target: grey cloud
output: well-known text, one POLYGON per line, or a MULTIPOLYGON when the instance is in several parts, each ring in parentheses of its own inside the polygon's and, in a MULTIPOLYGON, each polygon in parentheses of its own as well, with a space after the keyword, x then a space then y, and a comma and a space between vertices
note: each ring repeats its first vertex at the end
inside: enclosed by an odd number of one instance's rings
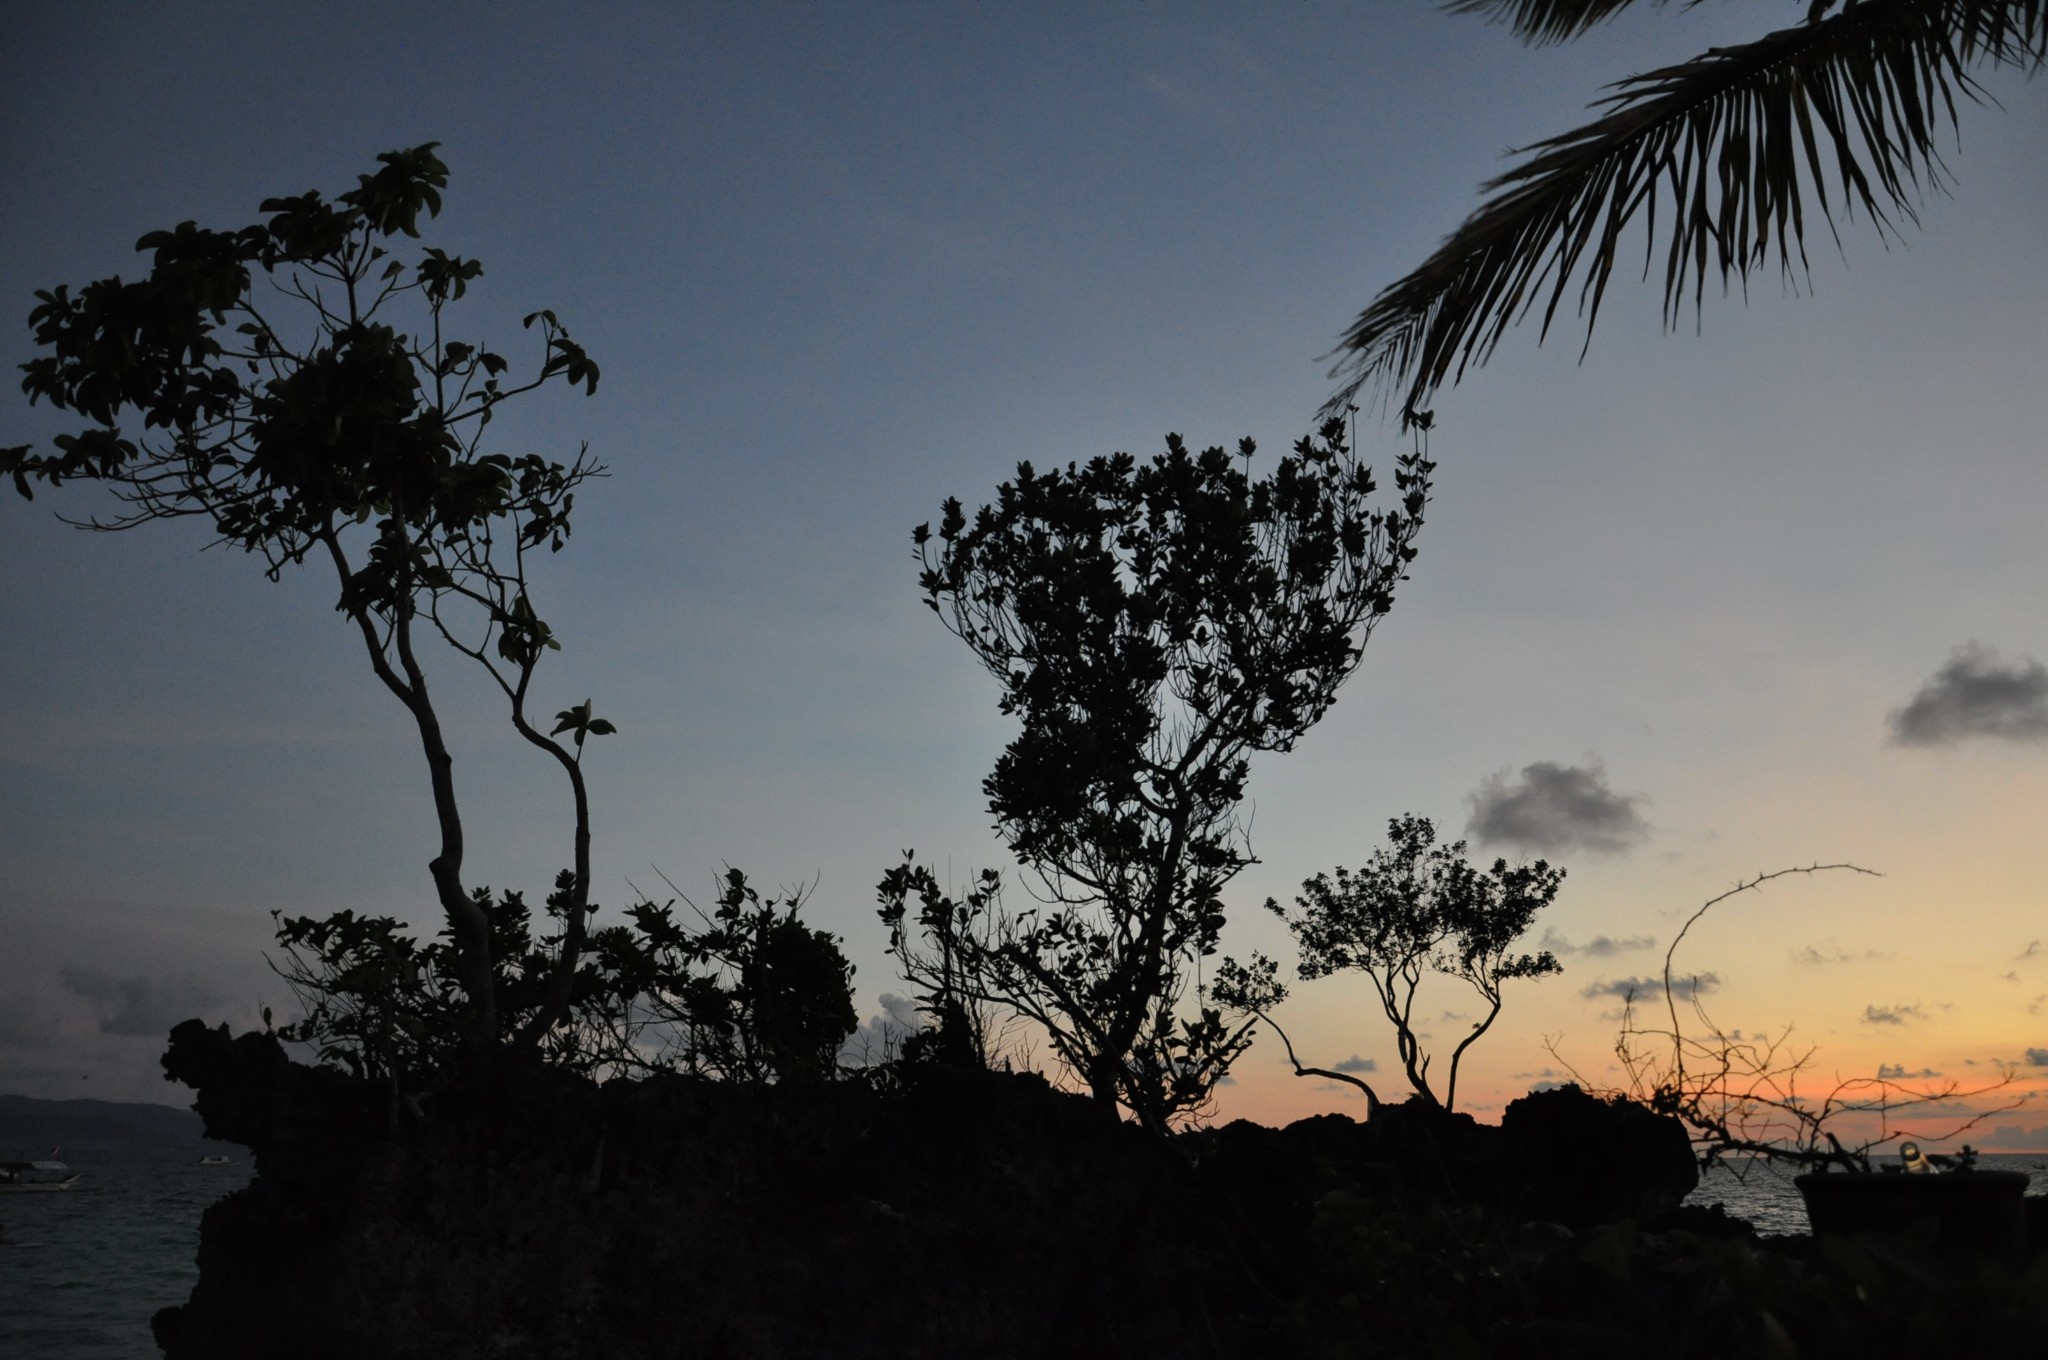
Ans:
POLYGON ((155 979, 140 974, 118 979, 89 969, 67 966, 60 973, 68 990, 95 1003, 99 1013, 98 1029, 111 1035, 164 1037, 176 1024, 217 1007, 219 999, 189 978, 175 981, 155 979))
POLYGON ((2026 1049, 2024 1056, 2025 1064, 2029 1066, 2048 1067, 2048 1048, 2037 1048, 2026 1049))
POLYGON ((1370 1058, 1362 1057, 1355 1054, 1336 1064, 1334 1070, 1346 1073, 1372 1072, 1377 1070, 1376 1061, 1370 1058))
POLYGON ((1922 1008, 1917 1005, 1880 1006, 1867 1004, 1863 1018, 1866 1024, 1902 1025, 1912 1021, 1919 1021, 1925 1018, 1922 1008))
POLYGON ((1891 953, 1870 949, 1855 954, 1829 942, 1825 949, 1811 944, 1793 952, 1789 955, 1793 963, 1806 966, 1816 966, 1863 961, 1884 961, 1895 957, 1891 953))
POLYGON ((2043 950, 2043 943, 2039 938, 2030 941, 2020 954, 2016 956, 2018 960, 2026 960, 2039 956, 2043 950))
POLYGON ((2006 663, 1995 650, 1973 641, 1955 650, 1950 660, 1927 681, 1908 704, 1887 716, 1893 744, 1908 746, 1950 745, 1974 737, 2013 741, 2048 740, 2048 667, 2030 657, 2006 663))
POLYGON ((2008 1148, 2019 1151, 2038 1150, 2048 1139, 2048 1130, 2020 1125, 1998 1125, 1987 1133, 1980 1132, 1972 1137, 1972 1142, 1981 1149, 2008 1148))
POLYGON ((1644 796, 1616 794, 1606 783, 1605 773, 1596 760, 1582 767, 1541 761, 1526 766, 1512 781, 1504 771, 1487 777, 1467 800, 1473 810, 1466 831, 1479 844, 1502 844, 1529 851, 1551 854, 1579 848, 1593 854, 1620 854, 1647 840, 1651 831, 1637 808, 1644 796))
POLYGON ((892 993, 883 993, 879 999, 881 1013, 869 1017, 842 1045, 838 1059, 842 1064, 855 1067, 877 1065, 895 1057, 904 1039, 926 1027, 927 1021, 911 999, 892 993))
POLYGON ((1545 931, 1540 947, 1561 956, 1580 955, 1591 958, 1609 957, 1622 953, 1653 949, 1658 941, 1650 935, 1631 936, 1618 938, 1605 935, 1597 935, 1583 944, 1575 944, 1552 928, 1545 931))
POLYGON ((1877 1079, 1886 1081, 1934 1078, 1943 1075, 1939 1071, 1929 1068, 1924 1068, 1916 1072, 1907 1070, 1903 1064, 1880 1064, 1877 1073, 1877 1079))
MULTIPOLYGON (((1662 979, 1645 976, 1596 981, 1582 990, 1581 995, 1588 999, 1611 997, 1623 999, 1651 1000, 1665 995, 1662 979)), ((1709 971, 1675 980, 1672 990, 1676 998, 1689 1000, 1697 995, 1710 994, 1718 990, 1722 981, 1716 973, 1709 971)))

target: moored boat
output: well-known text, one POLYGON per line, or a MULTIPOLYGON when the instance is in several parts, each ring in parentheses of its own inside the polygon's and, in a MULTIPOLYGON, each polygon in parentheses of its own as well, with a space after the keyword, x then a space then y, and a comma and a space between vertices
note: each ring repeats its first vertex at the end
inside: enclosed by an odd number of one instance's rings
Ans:
POLYGON ((81 1180, 83 1175, 57 1160, 37 1160, 25 1162, 0 1162, 0 1193, 69 1191, 81 1180))

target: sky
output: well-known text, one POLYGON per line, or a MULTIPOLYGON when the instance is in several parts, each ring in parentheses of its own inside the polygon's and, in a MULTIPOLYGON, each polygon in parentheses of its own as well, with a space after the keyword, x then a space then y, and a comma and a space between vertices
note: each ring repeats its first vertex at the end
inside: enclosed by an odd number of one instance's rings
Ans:
MULTIPOLYGON (((139 271, 134 239, 184 219, 236 227, 269 195, 348 188, 381 151, 437 140, 453 177, 428 241, 485 263, 468 324, 518 354, 520 315, 549 306, 604 369, 596 396, 543 393, 500 415, 499 449, 567 457, 585 440, 612 473, 578 498, 576 536, 536 584, 565 648, 538 680, 545 711, 589 699, 621 729, 589 754, 602 923, 666 875, 703 902, 726 864, 769 886, 813 885, 804 918, 842 937, 863 1017, 901 1006, 873 887, 907 849, 959 883, 1007 860, 978 787, 1012 732, 990 679, 919 601, 909 533, 951 495, 978 506, 1017 466, 1257 438, 1270 457, 1312 426, 1336 335, 1462 219, 1510 149, 1573 126, 1604 83, 1797 20, 1792 0, 1645 9, 1568 46, 1539 49, 1418 0, 1365 3, 979 6, 782 4, 10 6, 0 88, 0 364, 26 362, 34 289, 139 271)), ((1490 365, 1435 401, 1437 486, 1412 573, 1335 708, 1291 753, 1254 761, 1247 810, 1258 860, 1228 890, 1227 952, 1293 953, 1263 902, 1338 864, 1363 864, 1398 814, 1426 815, 1483 859, 1545 856, 1569 875, 1535 932, 1565 971, 1510 987, 1500 1021, 1466 1058, 1459 1103, 1483 1119, 1540 1082, 1613 1083, 1619 989, 1658 976, 1675 930, 1700 904, 1763 872, 1841 862, 1882 873, 1793 875, 1725 900, 1692 928, 1675 963, 1722 1026, 1810 1043, 1813 1087, 1889 1071, 1975 1086, 2013 1074, 1993 1103, 2048 1090, 2048 617, 2048 456, 2048 279, 2038 262, 2048 85, 1994 72, 1915 228, 1887 245, 1859 219, 1809 241, 1814 271, 1791 290, 1772 272, 1665 334, 1655 286, 1617 279, 1583 360, 1577 333, 1512 332, 1490 365)), ((431 817, 423 762, 312 570, 275 582, 186 523, 103 537, 55 521, 104 505, 82 484, 0 508, 0 1092, 184 1102, 156 1070, 166 1027, 191 1014, 244 1027, 289 998, 266 964, 272 911, 389 913, 431 930, 431 817)), ((570 854, 566 792, 452 656, 438 673, 468 822, 472 881, 541 892, 570 854)), ((1369 1072, 1384 1098, 1403 1094, 1391 1036, 1360 979, 1302 982, 1279 1014, 1306 1062, 1369 1072)), ((1214 1115, 1275 1122, 1364 1104, 1344 1088, 1294 1077, 1269 1037, 1241 1062, 1214 1115)), ((1980 1147, 2048 1148, 2048 1098, 1976 1129, 1980 1147)), ((43 440, 65 425, 17 395, 0 397, 0 445, 43 440)), ((1428 1045, 1448 1049, 1473 1012, 1451 983, 1426 995, 1428 1045)), ((1384 477, 1406 439, 1367 420, 1359 444, 1384 477)))

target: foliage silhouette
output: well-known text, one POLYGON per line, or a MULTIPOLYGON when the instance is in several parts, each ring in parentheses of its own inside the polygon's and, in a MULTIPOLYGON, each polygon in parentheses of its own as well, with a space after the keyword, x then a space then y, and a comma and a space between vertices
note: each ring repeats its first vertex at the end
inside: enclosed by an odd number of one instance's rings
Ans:
POLYGON ((672 902, 659 906, 645 902, 627 910, 632 926, 599 931, 594 950, 615 985, 615 1042, 606 1049, 620 1064, 655 1071, 684 1071, 744 1082, 822 1080, 836 1074, 838 1050, 859 1024, 851 993, 852 968, 832 936, 795 919, 805 897, 798 891, 783 899, 763 898, 738 869, 727 869, 716 906, 698 930, 677 922, 672 902))
MULTIPOLYGON (((451 335, 452 308, 483 273, 479 262, 409 242, 439 209, 448 174, 432 143, 379 155, 379 169, 331 200, 315 192, 263 201, 264 221, 229 231, 204 230, 190 222, 142 236, 137 248, 152 255, 148 276, 42 291, 29 320, 42 353, 25 365, 24 391, 92 422, 39 454, 26 445, 0 450, 0 469, 28 499, 34 482, 97 481, 110 488, 123 510, 73 523, 103 531, 192 516, 207 520, 220 542, 263 557, 271 580, 315 555, 335 570, 339 611, 357 628, 374 674, 411 715, 429 772, 440 843, 429 867, 453 955, 441 960, 459 981, 466 1043, 481 1052, 504 1040, 537 1051, 570 1015, 590 908, 590 815, 581 759, 586 738, 616 730, 585 703, 567 709, 542 733, 528 705, 538 661, 561 644, 531 603, 528 555, 565 545, 577 488, 605 471, 582 451, 570 464, 484 451, 482 437, 501 404, 556 380, 594 392, 599 370, 549 310, 525 317, 540 341, 537 366, 521 381, 501 354, 451 335), (483 668, 505 697, 514 729, 561 768, 573 803, 572 864, 552 899, 561 925, 539 997, 509 1029, 497 993, 503 973, 492 951, 500 906, 464 885, 464 832, 449 750, 417 642, 429 632, 483 668)), ((286 944, 401 957, 395 938, 360 920, 338 918, 326 935, 300 929, 286 944)))
POLYGON ((914 532, 925 600, 1002 686, 1001 710, 1022 724, 983 785, 998 830, 1039 885, 1030 910, 1003 910, 993 875, 957 904, 909 856, 880 885, 894 952, 926 996, 956 995, 1012 1009, 1043 1029, 1052 1050, 1103 1107, 1125 1106, 1154 1131, 1204 1101, 1246 1039, 1210 1004, 1180 1014, 1200 961, 1214 953, 1224 917, 1219 891, 1251 858, 1237 815, 1253 751, 1287 751, 1329 708, 1412 560, 1432 469, 1421 435, 1396 469, 1397 505, 1372 509, 1373 477, 1353 456, 1341 421, 1329 421, 1258 480, 1250 475, 1253 442, 1195 453, 1176 435, 1147 463, 1122 453, 1042 474, 1026 463, 970 521, 959 500, 947 500, 937 534, 923 524, 914 532))
MULTIPOLYGON (((1629 224, 1645 213, 1645 277, 1661 252, 1666 323, 1675 326, 1689 299, 1697 315, 1709 271, 1743 283, 1774 256, 1784 277, 1795 285, 1808 269, 1804 235, 1812 207, 1835 237, 1835 213, 1862 210, 1885 239, 1917 219, 1917 199, 1946 180, 1937 137, 1957 125, 1957 100, 1985 101, 1972 69, 2011 65, 2037 72, 2048 57, 2048 0, 1804 0, 1803 23, 1617 82, 1594 122, 1529 146, 1526 161, 1482 187, 1491 196, 1422 265, 1381 292, 1343 335, 1331 375, 1343 384, 1324 409, 1339 411, 1368 383, 1398 392, 1408 411, 1489 358, 1507 328, 1541 303, 1543 336, 1576 280, 1577 303, 1590 332, 1629 224), (1657 213, 1668 191, 1668 220, 1660 237, 1657 213), (1839 201, 1828 194, 1831 174, 1839 182, 1839 201)), ((1454 0, 1449 10, 1495 16, 1532 44, 1570 39, 1629 7, 1633 0, 1454 0)))
MULTIPOLYGON (((1465 861, 1466 842, 1438 845, 1432 822, 1409 814, 1389 821, 1389 847, 1375 851, 1365 868, 1355 873, 1342 867, 1305 881, 1293 915, 1271 898, 1265 906, 1288 923, 1300 950, 1299 975, 1304 981, 1353 970, 1365 973, 1395 1034, 1403 1070, 1418 1097, 1432 1105, 1440 1103, 1428 1079, 1431 1056, 1423 1052, 1412 1014, 1421 981, 1430 971, 1461 980, 1475 990, 1485 1010, 1450 1054, 1441 1106, 1454 1110, 1459 1067, 1464 1053, 1488 1031, 1502 1008, 1505 981, 1559 973, 1561 968, 1552 952, 1512 953, 1537 913, 1552 903, 1566 873, 1541 861, 1513 868, 1500 858, 1484 873, 1465 861)), ((1267 1013, 1284 995, 1271 960, 1257 954, 1248 966, 1228 959, 1219 971, 1218 995, 1234 1006, 1256 1012, 1281 1033, 1267 1013)), ((1282 1032, 1297 1074, 1331 1078, 1358 1086, 1376 1107, 1379 1097, 1365 1081, 1350 1074, 1302 1067, 1282 1032)))
MULTIPOLYGON (((2012 1087, 2013 1073, 1969 1087, 1952 1080, 1917 1086, 1886 1076, 1837 1080, 1818 1098, 1801 1093, 1817 1048, 1795 1046, 1790 1027, 1775 1036, 1724 1031, 1709 1015, 1698 988, 1673 977, 1676 951, 1693 925, 1719 903, 1789 875, 1844 871, 1873 876, 1875 872, 1846 863, 1788 868, 1755 876, 1703 903, 1684 923, 1667 951, 1662 982, 1669 1028, 1639 1028, 1635 994, 1627 994, 1614 1050, 1628 1081, 1624 1089, 1605 1093, 1630 1099, 1684 1122, 1703 1168, 1727 1159, 1760 1157, 1816 1170, 1835 1169, 1870 1172, 1874 1152, 1906 1135, 1895 1123, 1906 1112, 1939 1113, 1948 1102, 1974 1100, 2012 1087), (1697 1028, 1690 1030, 1680 1021, 1677 992, 1686 990, 1697 1028)), ((2018 1107, 2026 1094, 1975 1114, 1959 1118, 1919 1136, 1940 1142, 1964 1135, 1991 1115, 2018 1107)))
MULTIPOLYGON (((630 924, 594 930, 580 961, 566 1019, 546 1031, 539 1055, 554 1066, 598 1077, 677 1071, 744 1082, 819 1080, 836 1074, 838 1049, 856 1026, 849 964, 834 938, 795 919, 803 897, 763 899, 738 869, 727 869, 717 904, 697 927, 678 922, 673 904, 640 903, 626 911, 630 924)), ((463 999, 454 950, 445 936, 421 946, 394 920, 343 912, 327 918, 278 917, 278 939, 287 960, 279 970, 301 1003, 303 1018, 274 1028, 278 1039, 310 1045, 325 1064, 385 1081, 399 1103, 446 1083, 459 1064, 463 999)), ((491 920, 496 995, 507 1023, 521 1025, 546 1002, 556 960, 552 942, 533 937, 530 912, 519 894, 478 888, 474 899, 491 920)), ((574 886, 565 872, 547 902, 547 915, 560 920, 574 886)))

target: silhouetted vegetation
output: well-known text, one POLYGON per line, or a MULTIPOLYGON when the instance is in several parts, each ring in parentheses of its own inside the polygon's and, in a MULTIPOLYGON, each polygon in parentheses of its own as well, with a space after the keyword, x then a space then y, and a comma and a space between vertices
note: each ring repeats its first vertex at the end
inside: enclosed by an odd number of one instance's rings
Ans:
MULTIPOLYGON (((1455 1109, 1458 1070, 1465 1051, 1489 1030, 1503 1007, 1503 983, 1562 971, 1552 952, 1513 953, 1537 913, 1552 903, 1566 873, 1541 861, 1513 868, 1500 858, 1484 873, 1465 860, 1466 842, 1437 845, 1434 823, 1409 814, 1389 821, 1389 847, 1375 851, 1362 871, 1340 867, 1305 881, 1293 914, 1271 898, 1265 906, 1288 923, 1300 951, 1298 974, 1305 981, 1353 971, 1365 974, 1394 1032, 1404 1072, 1417 1097, 1434 1105, 1439 1099, 1428 1078, 1432 1055, 1423 1051, 1413 1012, 1423 978, 1431 973, 1463 981, 1475 992, 1484 1010, 1449 1055, 1441 1104, 1455 1109)), ((1362 1089, 1375 1107, 1380 1099, 1370 1085, 1352 1073, 1304 1067, 1268 1012, 1286 995, 1273 961, 1257 954, 1249 965, 1226 959, 1219 972, 1218 996, 1240 1009, 1256 1012, 1281 1035, 1298 1074, 1345 1081, 1362 1089)))
MULTIPOLYGON (((565 1020, 545 1032, 538 1056, 568 1071, 607 1078, 671 1071, 753 1082, 824 1079, 836 1073, 839 1048, 858 1024, 851 997, 852 969, 834 937, 796 920, 801 897, 763 898, 739 869, 727 869, 715 907, 694 924, 678 918, 674 904, 641 903, 627 910, 628 924, 594 931, 579 963, 565 1020)), ((275 1028, 279 1039, 310 1045, 325 1063, 386 1081, 398 1101, 408 1101, 455 1078, 461 1065, 463 998, 446 936, 421 946, 395 920, 342 913, 326 918, 280 918, 278 937, 288 960, 280 971, 302 1004, 303 1017, 275 1028)), ((478 888, 474 898, 491 921, 496 993, 505 1021, 518 1025, 544 1004, 553 977, 554 949, 532 931, 531 913, 519 893, 478 888)), ((547 914, 558 921, 568 908, 573 887, 566 873, 547 902, 547 914)))
POLYGON ((1287 751, 1329 708, 1413 558, 1433 468, 1420 447, 1398 460, 1395 506, 1373 509, 1374 480, 1349 449, 1342 421, 1329 421, 1258 480, 1250 476, 1253 442, 1196 453, 1170 434, 1165 452, 1142 464, 1125 453, 1039 474, 1028 462, 971 521, 958 500, 947 500, 936 536, 926 524, 915 530, 925 600, 1002 686, 1001 709, 1022 724, 983 785, 999 831, 1040 887, 1030 909, 1005 910, 993 876, 956 903, 910 857, 880 885, 895 956, 928 998, 965 998, 1009 1008, 1028 1018, 1101 1106, 1124 1106, 1155 1132, 1204 1101, 1249 1037, 1198 996, 1195 1015, 1184 1014, 1196 961, 1213 954, 1225 919, 1219 892, 1251 859, 1237 815, 1252 751, 1287 751))
POLYGON ((1476 869, 1423 818, 1398 818, 1365 870, 1310 878, 1291 914, 1304 978, 1364 972, 1393 1027, 1414 1099, 1387 1106, 1355 1075, 1295 1066, 1364 1087, 1372 1117, 1200 1128, 1196 1116, 1286 990, 1263 955, 1199 981, 1226 921, 1220 893, 1252 857, 1239 813, 1253 751, 1288 751, 1327 711, 1406 572, 1432 484, 1420 411, 1387 508, 1334 420, 1255 480, 1252 445, 1109 457, 1041 475, 1026 463, 971 520, 957 499, 915 534, 925 601, 994 676, 1020 729, 983 785, 999 830, 1035 882, 1033 905, 1011 910, 991 870, 956 898, 910 853, 879 884, 890 947, 931 1023, 860 1080, 832 1080, 857 1019, 840 942, 798 919, 804 893, 766 897, 729 868, 711 910, 641 901, 619 925, 594 930, 584 744, 616 730, 585 699, 541 731, 528 706, 538 661, 560 644, 529 598, 528 555, 564 546, 576 490, 602 467, 485 452, 480 439, 499 404, 557 379, 594 391, 598 371, 550 312, 534 312, 539 362, 522 382, 499 354, 443 334, 480 265, 412 241, 448 178, 431 145, 388 154, 351 192, 267 200, 255 226, 148 234, 149 276, 40 293, 27 392, 90 422, 45 452, 0 450, 17 490, 97 480, 123 507, 98 530, 194 516, 280 574, 323 557, 374 673, 412 717, 429 771, 440 843, 430 866, 444 928, 423 943, 392 917, 274 915, 298 1018, 240 1037, 190 1020, 172 1032, 165 1076, 191 1086, 209 1135, 253 1150, 258 1177, 208 1211, 192 1300, 157 1315, 156 1337, 172 1359, 235 1357, 934 1356, 1574 1356, 1616 1347, 1680 1356, 1862 1354, 1871 1345, 2017 1347, 2034 1332, 2048 1271, 1928 1255, 1922 1243, 1766 1245, 1726 1216, 1679 1207, 1698 1177, 1687 1128, 1737 1146, 1724 1099, 1751 1049, 1672 1034, 1670 1069, 1631 1066, 1635 1100, 1561 1088, 1514 1101, 1494 1128, 1453 1112, 1461 1056, 1496 1020, 1505 981, 1558 971, 1551 954, 1512 951, 1564 877, 1544 863, 1476 869), (518 733, 561 768, 572 802, 571 859, 537 914, 519 893, 466 883, 461 807, 419 643, 433 637, 487 671, 518 733), (1469 984, 1486 1009, 1450 1054, 1441 1102, 1411 1017, 1429 972, 1469 984), (1040 1036, 1085 1095, 1009 1069, 1001 1048, 1018 1024, 1040 1036))
MULTIPOLYGON (((1952 1079, 1914 1085, 1888 1075, 1820 1081, 1810 1072, 1816 1046, 1795 1044, 1790 1027, 1776 1034, 1728 1032, 1711 1018, 1697 979, 1674 975, 1676 951, 1693 925, 1719 903, 1789 875, 1841 871, 1871 875, 1872 871, 1847 863, 1789 868, 1758 875, 1705 902, 1689 916, 1666 951, 1662 987, 1668 1028, 1641 1028, 1636 1019, 1637 996, 1628 994, 1614 1050, 1626 1076, 1626 1088, 1610 1093, 1679 1119, 1689 1132, 1703 1167, 1732 1158, 1760 1157, 1815 1170, 1871 1171, 1873 1153, 1905 1136, 1894 1121, 1911 1111, 1926 1113, 1988 1096, 2012 1086, 2012 1072, 1970 1087, 1952 1079), (1698 1025, 1690 1029, 1680 1020, 1680 993, 1698 1025)), ((1971 1113, 1950 1115, 1926 1139, 1946 1142, 1967 1133, 1994 1114, 2018 1107, 2024 1096, 1971 1113)), ((1965 1164, 1975 1156, 1964 1148, 1965 1164)))
POLYGON ((422 1116, 387 1130, 375 1084, 288 1062, 273 1040, 190 1023, 175 1034, 166 1068, 195 1087, 211 1132, 255 1149, 258 1178, 207 1214, 201 1283, 186 1306, 158 1315, 157 1333, 172 1360, 265 1355, 627 1360, 678 1354, 733 1357, 1151 1356, 1576 1357, 1613 1351, 1716 1360, 1729 1355, 1866 1356, 1877 1346, 1936 1354, 2026 1354, 2048 1298, 2048 1270, 1949 1250, 1918 1238, 1764 1239, 1719 1212, 1679 1207, 1697 1172, 1677 1121, 1566 1087, 1513 1101, 1496 1127, 1411 1099, 1362 1124, 1330 1114, 1274 1130, 1241 1122, 1160 1140, 1030 1076, 915 1065, 898 1084, 718 1082, 680 1074, 598 1084, 544 1065, 451 1086, 424 1098, 422 1116))
MULTIPOLYGON (((453 309, 483 272, 479 262, 410 243, 439 208, 448 173, 431 144, 378 156, 380 168, 331 200, 316 192, 264 200, 265 221, 221 232, 186 222, 139 239, 152 264, 146 277, 43 290, 29 320, 42 353, 26 365, 25 392, 91 422, 39 454, 26 445, 0 450, 0 468, 27 499, 33 482, 99 481, 123 507, 111 517, 71 521, 101 531, 191 517, 206 521, 220 542, 262 557, 271 579, 315 556, 334 570, 340 611, 358 631, 373 673, 412 717, 429 774, 440 844, 428 866, 450 943, 432 982, 404 993, 428 1027, 456 1000, 439 982, 455 979, 465 1044, 540 1049, 572 1008, 590 905, 590 813, 581 762, 586 738, 615 730, 585 702, 562 711, 544 733, 529 705, 540 658, 561 646, 528 591, 529 557, 565 546, 576 490, 605 470, 582 453, 570 463, 484 451, 483 436, 501 404, 558 380, 594 393, 599 369, 549 310, 525 317, 538 339, 538 362, 523 380, 499 352, 457 337, 453 309), (504 695, 515 731, 560 767, 573 805, 568 869, 557 891, 560 933, 516 1024, 500 1010, 499 981, 532 971, 532 952, 501 965, 493 936, 522 909, 465 885, 465 839, 453 768, 420 643, 433 636, 481 667, 504 695)), ((324 933, 287 927, 286 944, 331 951, 353 968, 407 970, 422 958, 377 923, 338 917, 324 933)), ((417 1063, 419 1042, 339 999, 331 1019, 378 1064, 417 1063)), ((387 984, 364 977, 365 997, 387 984)))
MULTIPOLYGON (((2048 3, 2043 0, 1796 0, 1805 21, 1745 44, 1718 47, 1678 65, 1628 76, 1595 104, 1596 120, 1525 148, 1528 160, 1482 187, 1491 196, 1422 265, 1381 292, 1343 335, 1332 375, 1345 381, 1326 409, 1339 411, 1369 382, 1396 389, 1410 411, 1489 357, 1507 328, 1541 305, 1545 335, 1565 298, 1573 293, 1590 331, 1632 221, 1644 216, 1643 271, 1661 273, 1667 324, 1675 326, 1689 299, 1697 312, 1710 269, 1725 289, 1775 260, 1786 281, 1796 284, 1808 268, 1803 235, 1812 215, 1836 232, 1836 212, 1862 210, 1884 239, 1916 219, 1920 194, 1946 184, 1938 139, 1956 126, 1959 102, 1985 100, 1973 70, 2006 65, 2037 73, 2048 58, 2048 3)), ((1454 0, 1448 9, 1498 18, 1529 43, 1568 41, 1629 7, 1635 0, 1454 0)))

